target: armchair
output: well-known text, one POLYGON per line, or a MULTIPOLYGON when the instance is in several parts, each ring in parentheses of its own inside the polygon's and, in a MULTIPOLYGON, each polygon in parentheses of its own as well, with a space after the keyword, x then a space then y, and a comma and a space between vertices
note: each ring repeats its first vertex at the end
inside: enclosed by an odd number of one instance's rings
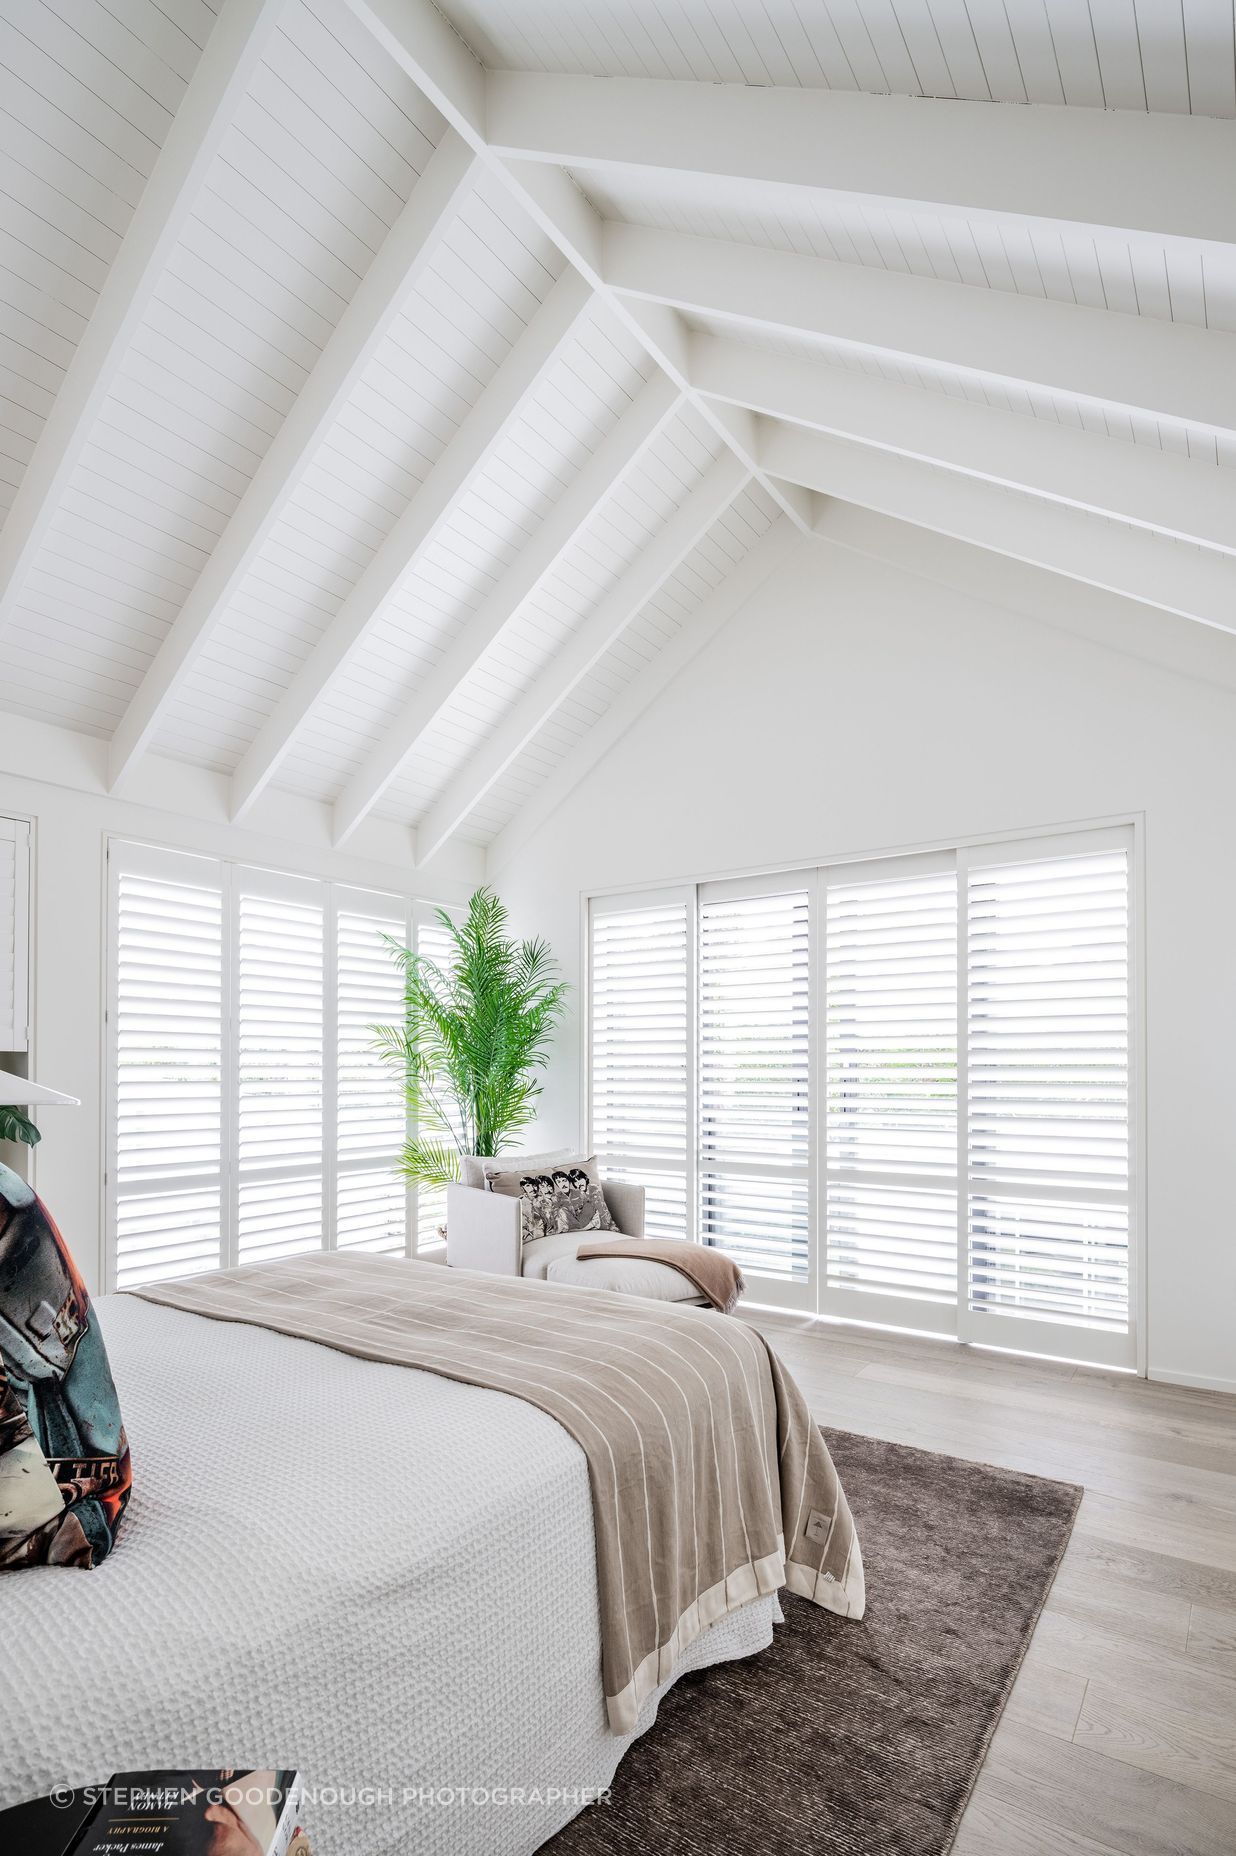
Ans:
MULTIPOLYGON (((522 1201, 466 1185, 447 1186, 447 1261, 450 1266, 515 1276, 522 1274, 522 1201)), ((644 1237, 645 1189, 639 1185, 607 1181, 603 1185, 604 1198, 622 1235, 644 1237)))

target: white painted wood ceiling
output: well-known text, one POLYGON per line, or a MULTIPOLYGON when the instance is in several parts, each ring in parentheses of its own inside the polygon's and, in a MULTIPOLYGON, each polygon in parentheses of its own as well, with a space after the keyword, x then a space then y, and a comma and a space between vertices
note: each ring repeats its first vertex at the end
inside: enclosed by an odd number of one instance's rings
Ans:
POLYGON ((585 7, 576 0, 452 0, 445 10, 482 61, 493 68, 830 89, 929 97, 1232 116, 1236 114, 1236 37, 1230 0, 611 0, 585 7))
POLYGON ((340 842, 370 813, 416 827, 422 858, 453 836, 488 845, 715 602, 729 577, 779 524, 824 531, 824 498, 848 500, 1220 625, 1235 552, 1236 238, 1217 166, 1213 199, 1195 184, 1236 114, 1234 8, 1207 0, 762 0, 455 1, 440 12, 409 0, 0 0, 0 708, 108 740, 119 790, 149 752, 229 775, 238 818, 273 784, 333 806, 340 842), (976 168, 987 123, 1021 128, 1045 104, 1103 146, 1126 112, 1178 120, 1153 173, 1168 204, 1178 162, 1181 209, 1071 214, 1052 175, 1005 215, 970 197, 914 199, 915 185, 861 189, 735 173, 733 156, 679 160, 660 152, 663 122, 716 103, 715 86, 747 89, 917 98, 929 139, 940 99, 970 99, 976 168), (536 142, 537 97, 506 89, 499 118, 532 139, 487 138, 486 71, 637 81, 630 109, 650 126, 648 159, 605 142, 606 84, 556 93, 580 146, 536 142), (952 336, 953 309, 990 320, 991 342, 952 336), (784 254, 800 261, 787 280, 751 297, 784 254), (606 227, 646 228, 650 243, 615 244, 606 227))

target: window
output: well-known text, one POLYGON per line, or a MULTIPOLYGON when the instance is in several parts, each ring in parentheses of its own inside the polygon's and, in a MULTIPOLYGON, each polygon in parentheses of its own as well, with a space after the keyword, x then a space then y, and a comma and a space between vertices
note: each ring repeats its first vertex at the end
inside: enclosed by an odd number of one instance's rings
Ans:
POLYGON ((646 1227, 650 1236, 681 1236, 687 1223, 687 1203, 693 1198, 694 1158, 690 1155, 694 1081, 688 1056, 693 969, 692 927, 695 893, 665 893, 656 901, 599 900, 593 904, 590 981, 591 1116, 590 1143, 609 1177, 643 1183, 647 1192, 646 1227))
POLYGON ((109 1178, 109 1281, 118 1288, 230 1264, 254 1262, 325 1247, 403 1254, 428 1238, 441 1219, 409 1192, 397 1168, 407 1125, 399 1080, 371 1049, 371 1025, 398 1021, 404 984, 382 936, 417 936, 428 951, 445 937, 431 910, 398 897, 126 843, 113 843, 108 852, 114 963, 108 1027, 114 1076, 109 1178))
POLYGON ((1121 1366, 1136 1363, 1130 1285, 1130 832, 1125 828, 995 844, 593 901, 590 907, 590 1137, 607 1172, 649 1185, 651 1230, 719 1244, 736 1257, 757 1300, 1121 1366))
POLYGON ((699 1225, 705 1240, 725 1248, 742 1269, 802 1282, 809 1274, 809 898, 806 890, 755 892, 721 884, 703 889, 698 904, 699 981, 698 1028, 699 1150, 699 1225))
POLYGON ((957 1280, 957 877, 954 857, 862 865, 826 872, 825 1043, 826 1098, 824 1278, 833 1312, 951 1332, 957 1280))

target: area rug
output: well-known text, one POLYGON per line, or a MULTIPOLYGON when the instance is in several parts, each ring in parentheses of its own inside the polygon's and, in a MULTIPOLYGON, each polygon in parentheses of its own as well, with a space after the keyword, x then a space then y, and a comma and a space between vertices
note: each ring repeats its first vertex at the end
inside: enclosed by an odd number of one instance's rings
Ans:
POLYGON ((869 1608, 858 1626, 783 1594, 785 1616, 770 1650, 682 1678, 662 1703, 655 1727, 632 1747, 616 1774, 609 1801, 588 1808, 543 1848, 559 1856, 945 1856, 1066 1546, 1082 1491, 1077 1487, 846 1433, 824 1430, 857 1522, 865 1563, 869 1608))

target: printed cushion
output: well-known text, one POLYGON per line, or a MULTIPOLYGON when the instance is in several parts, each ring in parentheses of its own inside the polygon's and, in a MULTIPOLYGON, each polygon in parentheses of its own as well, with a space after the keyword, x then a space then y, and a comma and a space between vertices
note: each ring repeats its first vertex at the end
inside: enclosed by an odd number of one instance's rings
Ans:
POLYGON ((87 1290, 53 1221, 35 1193, 12 1171, 0 1164, 0 1571, 42 1563, 93 1567, 109 1553, 132 1485, 129 1452, 104 1345, 87 1290))
POLYGON ((553 1167, 504 1170, 489 1162, 484 1170, 490 1191, 522 1200, 523 1241, 537 1241, 548 1236, 589 1231, 614 1231, 618 1229, 606 1204, 594 1156, 579 1160, 565 1161, 553 1167))
POLYGON ((565 1147, 540 1153, 526 1154, 515 1151, 499 1153, 495 1156, 483 1156, 460 1154, 460 1183, 470 1188, 486 1190, 485 1170, 488 1166, 498 1170, 543 1170, 553 1165, 572 1158, 571 1149, 565 1147))

